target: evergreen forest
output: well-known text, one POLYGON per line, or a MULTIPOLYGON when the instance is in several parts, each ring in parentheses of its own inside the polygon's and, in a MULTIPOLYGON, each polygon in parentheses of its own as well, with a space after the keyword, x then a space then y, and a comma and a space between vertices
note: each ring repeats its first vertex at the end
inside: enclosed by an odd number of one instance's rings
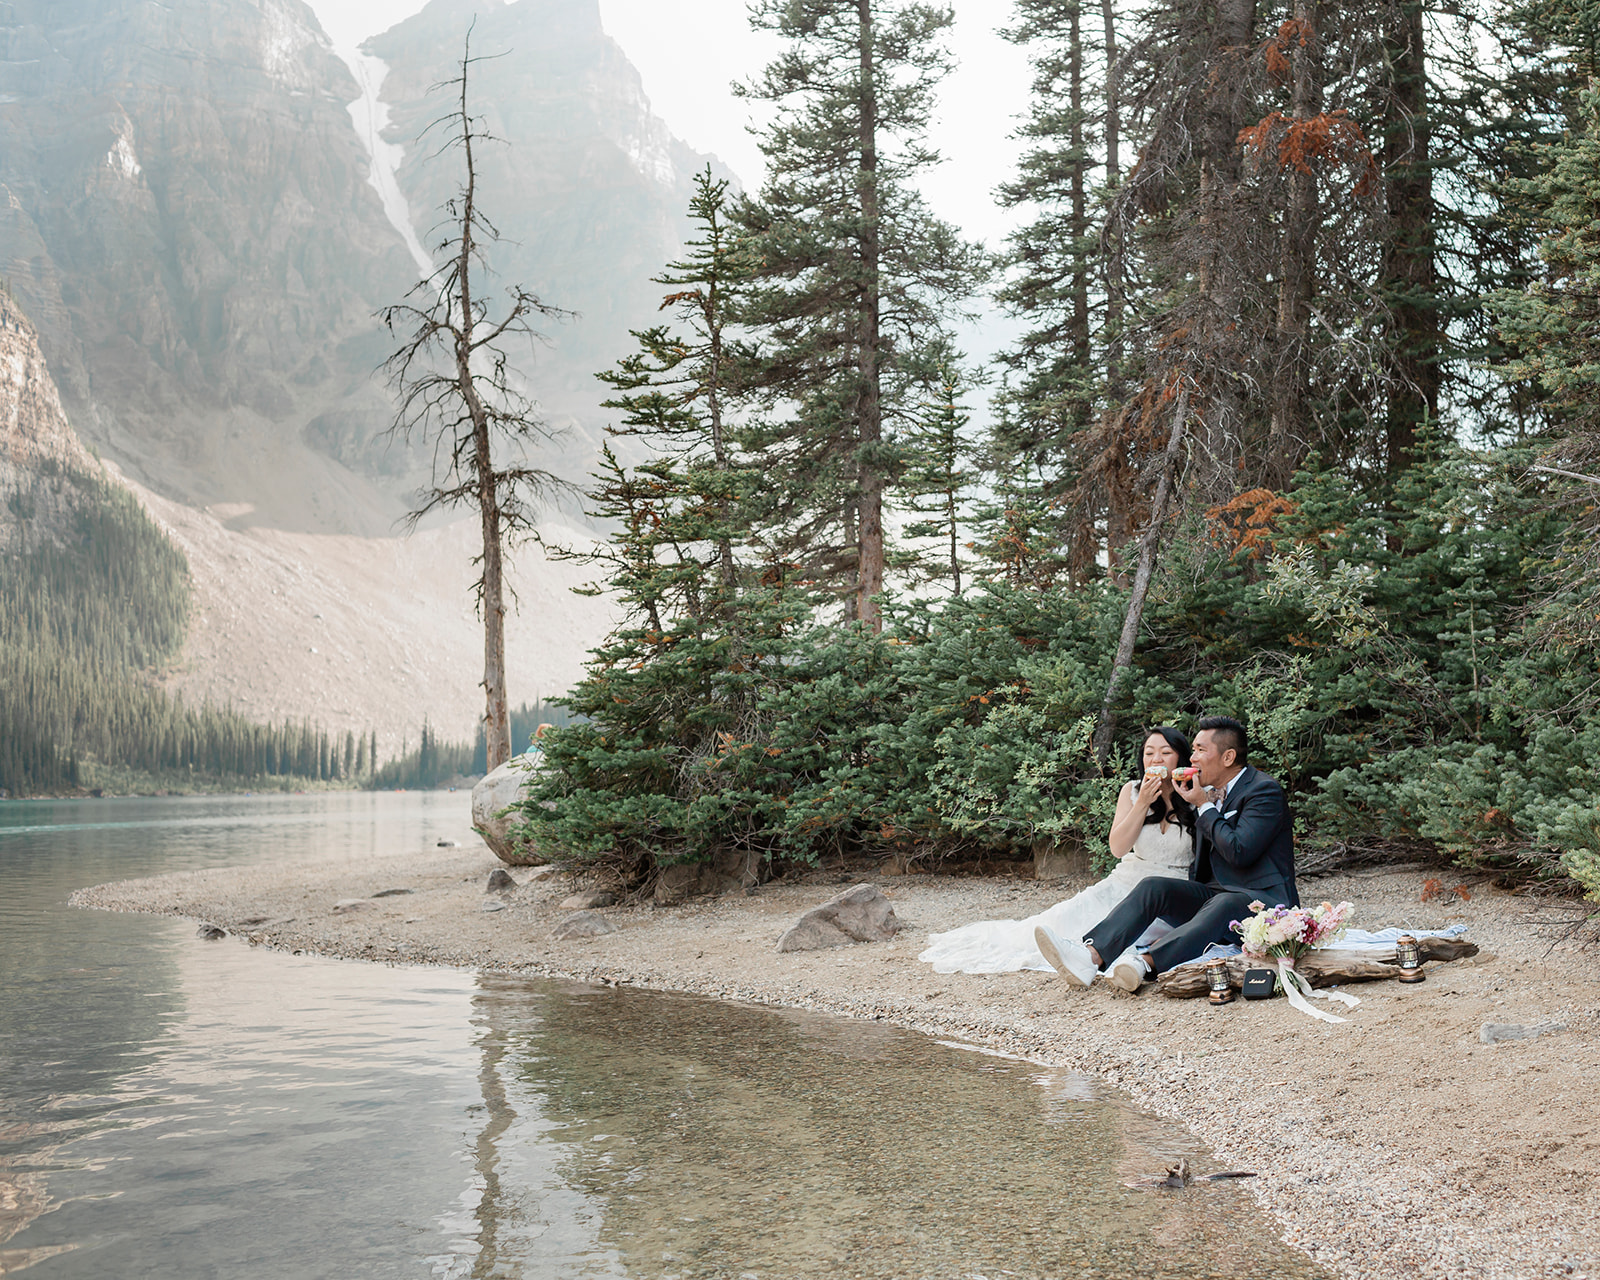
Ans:
POLYGON ((365 735, 336 735, 306 722, 261 726, 223 707, 190 707, 158 686, 153 675, 181 650, 191 598, 187 562, 129 492, 100 477, 46 465, 32 479, 32 489, 9 496, 21 530, 35 532, 35 542, 0 558, 0 792, 21 796, 88 790, 186 789, 192 787, 301 787, 311 783, 353 783, 370 778, 376 747, 365 735), (32 519, 41 510, 59 513, 52 522, 32 519))
POLYGON ((596 653, 523 803, 524 835, 563 859, 596 863, 636 885, 673 863, 755 858, 769 868, 863 855, 914 866, 1063 845, 1103 852, 1111 810, 1148 726, 1232 713, 1250 726, 1253 760, 1292 792, 1301 863, 1437 858, 1600 895, 1600 477, 1600 91, 1595 90, 1597 4, 1306 0, 1085 6, 1077 0, 1017 0, 1009 32, 1034 69, 1021 166, 996 196, 1019 220, 1005 245, 973 245, 925 202, 917 180, 939 161, 927 138, 953 58, 953 11, 913 0, 756 0, 750 17, 783 51, 737 91, 764 106, 765 177, 743 194, 704 173, 692 203, 696 235, 658 275, 663 301, 603 378, 614 431, 650 446, 638 466, 606 452, 587 495, 614 535, 588 558, 628 618, 596 653), (1020 322, 1022 337, 993 361, 974 362, 958 348, 953 321, 986 295, 1020 322))

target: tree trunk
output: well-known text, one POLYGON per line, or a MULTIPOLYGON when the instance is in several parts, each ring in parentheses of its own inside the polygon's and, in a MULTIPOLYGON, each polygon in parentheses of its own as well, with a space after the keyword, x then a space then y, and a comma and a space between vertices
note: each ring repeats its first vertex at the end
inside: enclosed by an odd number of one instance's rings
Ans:
MULTIPOLYGON (((723 357, 721 300, 717 282, 714 278, 708 286, 702 310, 706 322, 710 353, 710 363, 707 392, 707 408, 715 465, 718 472, 725 475, 731 468, 724 431, 721 400, 723 357)), ((725 532, 718 541, 720 577, 725 611, 733 608, 737 582, 736 566, 731 538, 725 532)), ((713 253, 720 256, 721 230, 719 221, 711 230, 713 253)), ((726 525, 729 515, 729 504, 724 498, 719 505, 719 513, 726 525)), ((717 271, 722 270, 718 260, 717 271)))
MULTIPOLYGON (((1250 121, 1247 64, 1252 52, 1256 20, 1256 0, 1217 0, 1204 71, 1204 106, 1200 123, 1198 223, 1203 232, 1197 244, 1196 282, 1203 302, 1190 336, 1190 347, 1210 361, 1237 359, 1237 328, 1250 323, 1243 314, 1244 265, 1232 251, 1230 220, 1237 215, 1236 192, 1242 177, 1242 151, 1237 138, 1250 121)), ((1199 419, 1203 442, 1197 458, 1202 470, 1201 487, 1205 492, 1230 491, 1235 488, 1239 451, 1237 388, 1224 379, 1215 379, 1199 419)))
MULTIPOLYGON (((1102 13, 1105 66, 1105 114, 1104 133, 1106 185, 1114 189, 1120 180, 1120 111, 1118 53, 1116 25, 1116 0, 1102 0, 1102 13)), ((1114 336, 1119 330, 1125 291, 1120 237, 1117 237, 1106 255, 1107 281, 1107 313, 1108 327, 1114 336)))
POLYGON ((1149 523, 1141 540, 1139 558, 1124 624, 1114 658, 1100 717, 1092 743, 1097 764, 1103 769, 1109 759, 1115 728, 1114 703, 1121 681, 1131 662, 1156 559, 1156 550, 1171 494, 1173 479, 1185 432, 1189 402, 1189 388, 1186 380, 1176 402, 1168 443, 1162 463, 1149 523))
POLYGON ((463 62, 460 105, 466 178, 462 205, 457 294, 460 319, 456 348, 456 374, 459 390, 472 422, 474 468, 481 522, 482 543, 480 600, 485 630, 483 686, 486 700, 485 723, 487 768, 491 771, 511 758, 511 747, 505 669, 503 571, 499 496, 492 456, 488 411, 478 394, 471 368, 474 333, 474 306, 470 271, 474 249, 475 171, 471 128, 467 105, 467 63, 463 62))
MULTIPOLYGON (((1110 404, 1121 405, 1126 398, 1121 366, 1122 321, 1126 291, 1121 227, 1108 226, 1102 246, 1105 266, 1107 393, 1110 404)), ((1104 121, 1105 179, 1107 188, 1114 191, 1120 182, 1120 83, 1116 21, 1116 0, 1101 0, 1105 70, 1105 117, 1104 121)), ((1128 585, 1120 551, 1132 537, 1132 515, 1124 486, 1115 474, 1108 478, 1106 493, 1106 545, 1109 576, 1118 587, 1128 585)))
POLYGON ((859 136, 860 166, 858 189, 862 225, 859 247, 863 278, 859 303, 857 434, 864 455, 860 467, 860 503, 857 525, 858 570, 855 609, 856 618, 879 632, 882 625, 877 598, 884 588, 885 549, 882 519, 885 482, 877 454, 882 438, 880 370, 880 292, 879 287, 880 235, 878 217, 876 130, 877 118, 872 0, 857 0, 859 31, 860 96, 859 136))
MULTIPOLYGON (((1288 175, 1289 196, 1284 218, 1281 250, 1272 417, 1262 473, 1269 488, 1285 489, 1303 457, 1308 437, 1308 384, 1307 341, 1314 282, 1318 222, 1316 174, 1292 167, 1288 175)), ((1292 94, 1291 119, 1301 125, 1321 112, 1319 0, 1296 0, 1293 13, 1298 30, 1291 38, 1292 94)))
POLYGON ((1382 287, 1391 312, 1390 371, 1392 381, 1386 425, 1386 465, 1392 480, 1413 461, 1416 428, 1438 410, 1440 325, 1433 232, 1433 197, 1429 151, 1423 11, 1421 0, 1401 0, 1394 10, 1395 24, 1384 35, 1385 55, 1393 77, 1384 126, 1384 169, 1387 204, 1393 230, 1383 256, 1382 287))
POLYGON ((1081 36, 1081 10, 1074 4, 1068 15, 1070 140, 1073 156, 1071 183, 1071 232, 1075 245, 1073 257, 1071 339, 1073 355, 1080 367, 1087 367, 1091 357, 1088 240, 1089 225, 1088 214, 1087 172, 1089 161, 1084 140, 1083 93, 1084 52, 1081 36))

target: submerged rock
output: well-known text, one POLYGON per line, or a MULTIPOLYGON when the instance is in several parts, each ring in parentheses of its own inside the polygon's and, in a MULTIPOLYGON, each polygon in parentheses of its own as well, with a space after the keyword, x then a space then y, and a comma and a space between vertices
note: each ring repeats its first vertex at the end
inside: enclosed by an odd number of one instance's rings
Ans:
POLYGON ((198 937, 207 940, 218 940, 227 936, 225 930, 212 924, 202 924, 195 930, 198 937))
POLYGON ((512 836, 512 818, 504 812, 520 799, 522 789, 528 777, 528 767, 518 756, 490 772, 473 787, 471 805, 473 826, 497 856, 510 866, 537 866, 548 861, 527 841, 515 841, 512 836))
POLYGON ((779 953, 822 949, 864 942, 890 940, 903 927, 896 917, 892 904, 876 886, 861 883, 806 913, 780 938, 777 947, 779 953))
POLYGON ((415 893, 414 889, 401 887, 402 888, 391 888, 379 891, 370 896, 374 899, 381 899, 396 896, 409 895, 415 893))
POLYGON ((616 931, 616 927, 610 920, 593 911, 579 911, 559 922, 552 931, 551 937, 558 940, 597 937, 616 931))
POLYGON ((332 909, 333 914, 349 914, 374 909, 374 903, 367 899, 342 899, 336 901, 332 909))

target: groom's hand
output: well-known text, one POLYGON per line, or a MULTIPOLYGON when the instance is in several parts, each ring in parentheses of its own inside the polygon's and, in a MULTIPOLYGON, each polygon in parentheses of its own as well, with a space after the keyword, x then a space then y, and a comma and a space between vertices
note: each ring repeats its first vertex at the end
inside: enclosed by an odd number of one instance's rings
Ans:
POLYGON ((1196 808, 1209 801, 1210 797, 1205 788, 1201 783, 1198 775, 1188 779, 1175 779, 1173 783, 1174 787, 1185 800, 1196 808))

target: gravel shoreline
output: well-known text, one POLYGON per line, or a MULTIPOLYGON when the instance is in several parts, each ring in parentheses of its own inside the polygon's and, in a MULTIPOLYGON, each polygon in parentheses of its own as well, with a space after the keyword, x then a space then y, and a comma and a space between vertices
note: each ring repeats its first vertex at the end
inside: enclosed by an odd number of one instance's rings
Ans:
POLYGON ((1600 1073, 1600 956, 1552 941, 1549 908, 1483 885, 1422 904, 1423 871, 1399 869, 1303 880, 1305 898, 1352 899, 1360 927, 1466 925, 1479 957, 1429 968, 1429 981, 1413 987, 1385 981, 1350 988, 1363 1002, 1341 1026, 1312 1022, 1278 1000, 1213 1009, 1202 1000, 1166 1000, 1149 987, 1131 998, 1099 985, 1083 993, 1046 974, 938 975, 915 959, 928 934, 972 920, 1029 916, 1082 886, 1009 879, 824 874, 668 909, 628 903, 603 910, 616 931, 592 939, 551 940, 563 899, 584 885, 568 876, 516 870, 517 888, 504 896, 483 893, 496 860, 480 846, 369 860, 194 872, 93 887, 73 895, 74 905, 188 916, 270 947, 382 962, 439 964, 683 992, 867 1018, 1101 1076, 1145 1107, 1181 1122, 1212 1150, 1217 1166, 1258 1171, 1248 1186, 1280 1224, 1286 1240, 1341 1276, 1364 1280, 1419 1276, 1600 1279, 1600 1133, 1593 1104, 1600 1073), (863 878, 884 888, 905 928, 893 942, 779 956, 775 939, 804 911, 863 878), (1528 1040, 1480 1044, 1484 1023, 1563 1024, 1565 1029, 1528 1040))

